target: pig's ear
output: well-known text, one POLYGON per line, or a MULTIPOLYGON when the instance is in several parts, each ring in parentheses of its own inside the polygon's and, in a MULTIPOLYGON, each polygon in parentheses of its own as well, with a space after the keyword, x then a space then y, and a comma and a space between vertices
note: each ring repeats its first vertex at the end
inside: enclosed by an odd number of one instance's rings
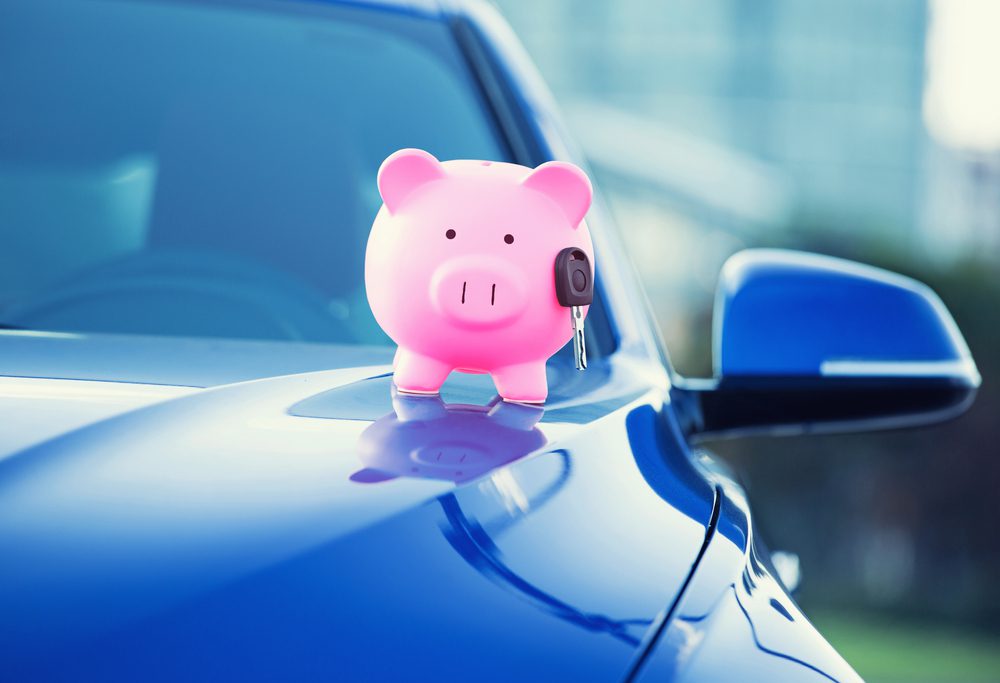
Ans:
POLYGON ((573 229, 577 228, 590 206, 592 199, 592 186, 586 174, 579 168, 571 163, 559 161, 551 161, 538 166, 522 181, 523 185, 543 193, 555 202, 562 210, 573 229))
POLYGON ((371 468, 364 468, 352 474, 349 478, 353 482, 366 484, 379 483, 397 478, 397 475, 371 468))
POLYGON ((383 162, 378 172, 377 181, 379 191, 385 205, 390 213, 395 213, 412 191, 428 182, 445 177, 445 172, 440 162, 431 154, 423 150, 409 148, 394 152, 383 162))

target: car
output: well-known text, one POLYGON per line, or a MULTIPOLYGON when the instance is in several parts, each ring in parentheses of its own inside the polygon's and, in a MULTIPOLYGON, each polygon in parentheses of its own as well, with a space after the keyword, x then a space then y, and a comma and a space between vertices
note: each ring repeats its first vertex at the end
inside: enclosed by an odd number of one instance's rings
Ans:
POLYGON ((549 398, 543 407, 503 402, 486 376, 454 374, 437 397, 411 397, 392 389, 392 345, 370 316, 363 285, 364 242, 379 203, 374 177, 381 161, 399 147, 420 147, 443 159, 493 159, 533 166, 558 158, 583 164, 551 97, 509 28, 489 4, 442 1, 114 0, 8 0, 0 6, 0 92, 0 407, 0 679, 11 681, 303 680, 850 681, 859 677, 800 612, 756 532, 744 492, 701 442, 720 437, 901 427, 950 418, 972 402, 980 378, 964 340, 941 301, 920 283, 867 266, 791 251, 751 250, 735 255, 722 271, 715 311, 715 377, 689 380, 674 373, 611 221, 599 202, 588 216, 597 256, 595 299, 587 320, 588 369, 576 371, 568 346, 548 361, 549 398))

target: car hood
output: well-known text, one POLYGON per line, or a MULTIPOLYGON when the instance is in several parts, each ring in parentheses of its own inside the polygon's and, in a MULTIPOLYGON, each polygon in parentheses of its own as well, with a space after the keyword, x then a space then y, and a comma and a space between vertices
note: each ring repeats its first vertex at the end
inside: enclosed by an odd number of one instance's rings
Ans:
POLYGON ((387 350, 110 337, 1 335, 0 406, 10 418, 0 428, 0 636, 6 644, 0 665, 24 678, 146 678, 154 667, 162 679, 197 678, 221 665, 245 679, 323 675, 370 678, 401 676, 415 664, 440 675, 532 679, 554 675, 615 676, 625 671, 657 616, 675 598, 703 542, 714 495, 706 483, 664 461, 652 417, 664 400, 641 369, 621 360, 596 363, 586 374, 550 367, 553 392, 545 411, 495 402, 485 376, 450 379, 443 401, 392 396, 387 350), (164 646, 179 655, 163 662, 164 646))

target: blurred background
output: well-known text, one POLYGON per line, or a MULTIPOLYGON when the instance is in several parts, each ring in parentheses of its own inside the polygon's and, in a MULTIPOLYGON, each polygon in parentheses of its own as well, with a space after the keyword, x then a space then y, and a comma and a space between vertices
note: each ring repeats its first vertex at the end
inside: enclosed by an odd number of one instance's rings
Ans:
POLYGON ((498 1, 555 94, 596 175, 646 285, 676 369, 686 376, 710 376, 711 307, 717 274, 726 257, 745 247, 768 246, 802 249, 863 261, 907 274, 928 283, 943 297, 965 334, 984 379, 977 402, 967 415, 944 426, 888 434, 752 440, 711 444, 741 475, 768 546, 798 558, 802 581, 796 595, 805 612, 868 680, 1000 680, 1000 394, 1000 2, 993 0, 619 0, 603 3, 498 1))

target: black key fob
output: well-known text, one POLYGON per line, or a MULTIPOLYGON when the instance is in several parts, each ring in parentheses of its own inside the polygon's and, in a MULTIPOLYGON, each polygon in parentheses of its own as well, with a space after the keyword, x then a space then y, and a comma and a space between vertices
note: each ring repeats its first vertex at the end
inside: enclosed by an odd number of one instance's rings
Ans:
POLYGON ((573 307, 589 305, 593 302, 593 272, 588 256, 581 249, 570 247, 560 251, 555 260, 555 283, 557 298, 560 304, 565 307, 573 307))

